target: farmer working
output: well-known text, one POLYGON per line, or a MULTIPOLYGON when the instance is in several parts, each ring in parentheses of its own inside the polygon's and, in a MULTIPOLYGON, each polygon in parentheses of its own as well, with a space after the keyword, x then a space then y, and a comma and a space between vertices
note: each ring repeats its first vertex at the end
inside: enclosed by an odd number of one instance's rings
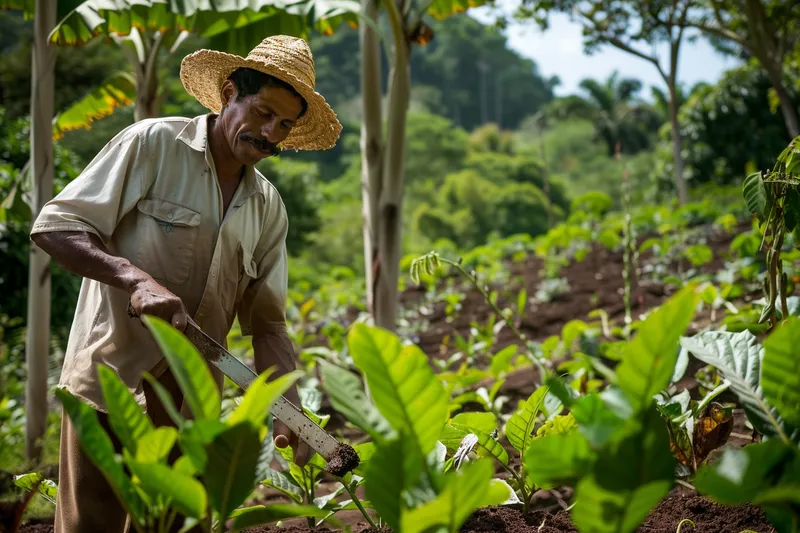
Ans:
MULTIPOLYGON (((295 369, 294 352, 286 331, 284 310, 287 292, 287 212, 277 191, 253 166, 264 158, 278 154, 280 149, 323 150, 334 146, 342 128, 325 99, 316 92, 313 57, 305 40, 284 36, 267 38, 245 58, 208 50, 195 51, 183 60, 179 77, 187 91, 212 112, 195 118, 164 118, 139 121, 114 137, 75 180, 43 208, 32 228, 32 240, 62 266, 84 277, 59 384, 95 408, 119 451, 121 446, 110 429, 96 367, 104 364, 115 370, 157 426, 173 424, 142 373, 149 372, 170 392, 177 406, 182 406, 182 395, 150 331, 128 315, 129 301, 138 315, 156 315, 183 331, 189 316, 222 346, 236 316, 245 335, 252 335, 256 371, 277 367, 270 379, 295 369)), ((128 518, 102 475, 81 450, 77 434, 66 413, 62 414, 59 483, 55 524, 56 533, 120 533, 130 528, 128 518)), ((276 446, 291 444, 301 465, 308 459, 308 448, 275 419, 276 446)), ((209 366, 221 391, 224 375, 209 366)), ((297 391, 293 388, 286 396, 299 405, 297 391)))

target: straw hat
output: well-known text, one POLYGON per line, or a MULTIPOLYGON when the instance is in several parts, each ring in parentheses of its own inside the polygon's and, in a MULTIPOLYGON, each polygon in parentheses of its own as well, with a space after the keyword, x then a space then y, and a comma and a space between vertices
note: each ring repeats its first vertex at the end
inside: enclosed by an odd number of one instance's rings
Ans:
POLYGON ((342 128, 335 113, 323 97, 315 91, 315 74, 313 57, 307 42, 299 38, 283 35, 276 35, 265 39, 249 53, 246 58, 222 52, 203 49, 190 54, 182 60, 180 78, 186 90, 203 105, 215 113, 219 113, 222 106, 220 95, 221 85, 233 71, 241 67, 248 67, 276 77, 292 85, 308 104, 307 112, 298 120, 288 136, 281 144, 282 149, 309 150, 325 150, 334 147, 342 128))

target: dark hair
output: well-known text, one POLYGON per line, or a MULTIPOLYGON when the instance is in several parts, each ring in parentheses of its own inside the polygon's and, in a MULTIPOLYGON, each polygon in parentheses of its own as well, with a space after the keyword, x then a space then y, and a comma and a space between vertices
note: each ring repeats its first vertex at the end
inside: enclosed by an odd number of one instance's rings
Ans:
POLYGON ((250 68, 240 67, 231 74, 228 78, 235 85, 237 92, 236 100, 241 101, 244 97, 258 93, 263 86, 284 88, 300 98, 302 107, 301 117, 307 112, 307 102, 292 85, 274 76, 250 68))

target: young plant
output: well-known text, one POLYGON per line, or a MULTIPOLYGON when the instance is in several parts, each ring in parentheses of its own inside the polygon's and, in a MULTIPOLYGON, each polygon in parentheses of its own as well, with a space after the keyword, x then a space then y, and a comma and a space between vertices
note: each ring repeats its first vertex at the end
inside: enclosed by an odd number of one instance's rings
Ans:
POLYGON ((759 323, 769 321, 773 329, 777 324, 778 318, 776 312, 779 299, 783 320, 789 315, 786 300, 787 294, 788 277, 783 271, 781 256, 786 235, 794 232, 795 243, 800 242, 800 177, 800 136, 794 139, 780 154, 771 172, 761 171, 749 175, 744 181, 742 191, 749 211, 763 227, 762 250, 766 250, 766 259, 767 275, 765 280, 764 291, 767 302, 759 323))
POLYGON ((450 265, 463 275, 484 298, 494 312, 504 323, 527 349, 527 354, 539 371, 539 380, 542 381, 547 373, 546 362, 538 354, 531 341, 517 328, 513 319, 513 310, 509 309, 504 311, 499 308, 494 297, 490 293, 487 287, 482 285, 474 272, 468 273, 461 264, 461 260, 457 261, 452 261, 445 258, 441 258, 437 252, 433 251, 416 258, 411 262, 410 273, 413 283, 420 283, 422 274, 433 275, 442 263, 450 265))
POLYGON ((500 504, 508 500, 510 493, 507 484, 492 480, 493 470, 490 462, 479 461, 457 471, 445 471, 445 447, 438 441, 448 417, 448 395, 428 364, 426 355, 416 345, 404 345, 399 337, 385 330, 356 323, 348 337, 349 348, 358 371, 364 375, 369 394, 356 374, 325 362, 321 363, 323 385, 334 408, 370 436, 375 448, 365 467, 365 492, 381 520, 394 529, 406 533, 419 533, 435 528, 455 533, 471 513, 480 506, 500 504))
POLYGON ((271 443, 265 443, 265 422, 270 405, 294 383, 299 373, 291 373, 267 383, 271 371, 263 372, 245 392, 240 403, 226 419, 220 419, 220 395, 206 363, 190 341, 167 323, 155 317, 144 317, 145 324, 149 327, 168 362, 194 418, 188 421, 182 417, 164 387, 149 375, 144 376, 154 387, 174 422, 175 426, 155 427, 124 384, 109 367, 99 365, 98 372, 112 430, 122 445, 121 453, 116 453, 109 435, 98 422, 96 411, 64 389, 57 389, 56 394, 74 425, 84 451, 104 475, 114 494, 131 517, 133 529, 140 533, 166 533, 177 520, 183 519, 183 532, 198 525, 203 531, 223 532, 228 520, 233 519, 234 530, 297 516, 325 516, 325 512, 314 506, 262 506, 240 508, 262 478, 260 456, 271 443), (168 459, 177 443, 180 453, 174 462, 168 459))
POLYGON ((752 426, 764 436, 761 443, 748 445, 743 448, 728 448, 716 463, 701 467, 697 474, 695 485, 698 491, 724 504, 750 503, 761 506, 778 533, 796 533, 800 527, 800 509, 797 497, 800 492, 800 360, 797 356, 797 347, 800 343, 800 317, 789 317, 774 329, 761 345, 749 330, 736 333, 720 331, 707 332, 681 340, 682 345, 700 360, 717 368, 741 403, 752 426))

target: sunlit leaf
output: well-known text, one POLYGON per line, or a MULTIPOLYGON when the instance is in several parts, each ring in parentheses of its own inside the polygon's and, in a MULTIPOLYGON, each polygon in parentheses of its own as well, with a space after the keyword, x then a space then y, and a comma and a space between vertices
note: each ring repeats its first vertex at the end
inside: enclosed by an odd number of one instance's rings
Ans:
POLYGON ((786 422, 796 427, 800 427, 800 359, 798 349, 800 345, 800 318, 792 316, 774 330, 764 342, 764 354, 762 368, 762 384, 764 396, 786 422))
POLYGON ((128 461, 127 465, 138 479, 147 494, 164 498, 173 507, 189 517, 201 519, 205 516, 207 500, 206 490, 199 481, 164 464, 152 463, 142 463, 135 461, 128 461))
POLYGON ((135 100, 136 94, 135 80, 128 72, 119 72, 108 78, 100 85, 96 87, 88 94, 55 117, 53 124, 53 140, 60 139, 67 132, 79 129, 90 129, 93 122, 110 115, 118 108, 132 104, 135 100))
POLYGON ((131 454, 136 455, 139 440, 147 434, 154 430, 154 425, 127 387, 112 369, 105 365, 97 365, 98 376, 108 411, 108 417, 110 426, 122 444, 131 454))

